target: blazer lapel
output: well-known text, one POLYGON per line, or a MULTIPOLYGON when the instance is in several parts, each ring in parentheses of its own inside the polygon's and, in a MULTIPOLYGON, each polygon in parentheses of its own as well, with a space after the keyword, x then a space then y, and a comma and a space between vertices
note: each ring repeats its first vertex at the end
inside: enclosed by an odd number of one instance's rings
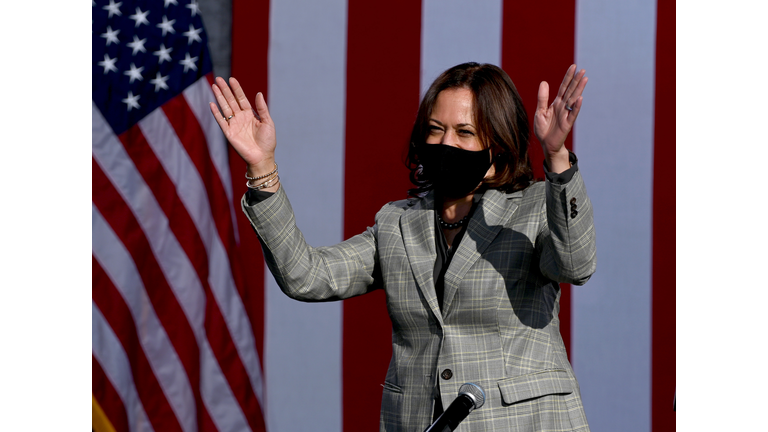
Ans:
POLYGON ((444 311, 447 311, 460 283, 468 271, 496 237, 518 207, 518 201, 522 194, 522 190, 509 195, 494 189, 489 189, 484 193, 483 197, 474 212, 467 227, 467 231, 464 235, 457 249, 445 274, 444 293, 444 311))
POLYGON ((431 191, 423 198, 417 201, 414 205, 402 213, 400 223, 405 248, 415 280, 433 313, 442 326, 442 317, 436 296, 433 277, 436 256, 434 216, 434 196, 431 191))

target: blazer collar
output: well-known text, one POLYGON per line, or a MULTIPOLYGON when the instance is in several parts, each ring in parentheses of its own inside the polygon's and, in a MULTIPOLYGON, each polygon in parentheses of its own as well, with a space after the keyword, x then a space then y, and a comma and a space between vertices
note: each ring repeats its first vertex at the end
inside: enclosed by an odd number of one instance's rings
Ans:
MULTIPOLYGON (((516 209, 523 191, 507 194, 494 189, 486 191, 469 221, 467 229, 453 257, 445 275, 444 292, 444 311, 448 311, 451 302, 463 277, 499 233, 516 209)), ((400 222, 405 247, 415 280, 419 288, 436 318, 443 325, 442 315, 436 296, 433 275, 436 257, 434 193, 430 191, 426 196, 418 200, 401 215, 400 222)))
POLYGON ((442 317, 437 300, 433 278, 433 274, 436 257, 436 246, 434 217, 434 194, 430 191, 426 196, 418 200, 401 215, 400 224, 405 248, 414 278, 422 294, 436 318, 442 326, 442 317))
POLYGON ((518 208, 519 199, 523 195, 522 191, 509 194, 493 189, 489 189, 485 193, 470 219, 465 233, 457 249, 445 274, 444 289, 444 302, 443 313, 449 313, 450 305, 464 276, 498 235, 504 226, 518 208))

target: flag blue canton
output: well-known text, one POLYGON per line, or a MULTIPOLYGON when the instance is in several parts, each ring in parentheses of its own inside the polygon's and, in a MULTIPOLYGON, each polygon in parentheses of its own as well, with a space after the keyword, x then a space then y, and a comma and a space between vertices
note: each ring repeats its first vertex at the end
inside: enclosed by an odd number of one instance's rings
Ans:
POLYGON ((196 0, 154 0, 140 1, 92 0, 92 99, 116 134, 122 133, 213 69, 207 46, 207 39, 196 0))

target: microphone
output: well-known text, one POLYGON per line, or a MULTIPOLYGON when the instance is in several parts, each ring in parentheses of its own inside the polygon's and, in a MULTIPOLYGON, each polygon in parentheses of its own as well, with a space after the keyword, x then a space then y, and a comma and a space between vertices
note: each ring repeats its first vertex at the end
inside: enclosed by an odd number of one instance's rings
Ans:
POLYGON ((468 415, 473 410, 479 408, 484 404, 485 398, 485 394, 482 388, 475 384, 471 383, 465 383, 460 387, 458 396, 433 424, 427 428, 424 432, 453 432, 457 427, 468 415))

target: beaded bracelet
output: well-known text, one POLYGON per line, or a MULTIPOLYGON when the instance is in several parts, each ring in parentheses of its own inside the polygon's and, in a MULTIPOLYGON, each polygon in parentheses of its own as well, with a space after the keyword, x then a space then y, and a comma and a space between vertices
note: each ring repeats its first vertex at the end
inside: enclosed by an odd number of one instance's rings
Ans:
POLYGON ((254 188, 262 185, 272 180, 276 177, 277 173, 273 173, 273 175, 262 182, 255 185, 251 184, 253 180, 247 180, 247 184, 249 188, 254 188))
POLYGON ((275 162, 275 167, 273 171, 267 174, 261 176, 255 177, 248 177, 247 172, 246 170, 245 177, 248 181, 258 180, 269 177, 276 173, 278 171, 278 167, 276 163, 275 162))
POLYGON ((254 186, 250 185, 250 181, 247 181, 246 184, 249 189, 257 191, 266 188, 270 187, 278 183, 279 181, 279 175, 276 174, 274 177, 258 185, 254 186))

